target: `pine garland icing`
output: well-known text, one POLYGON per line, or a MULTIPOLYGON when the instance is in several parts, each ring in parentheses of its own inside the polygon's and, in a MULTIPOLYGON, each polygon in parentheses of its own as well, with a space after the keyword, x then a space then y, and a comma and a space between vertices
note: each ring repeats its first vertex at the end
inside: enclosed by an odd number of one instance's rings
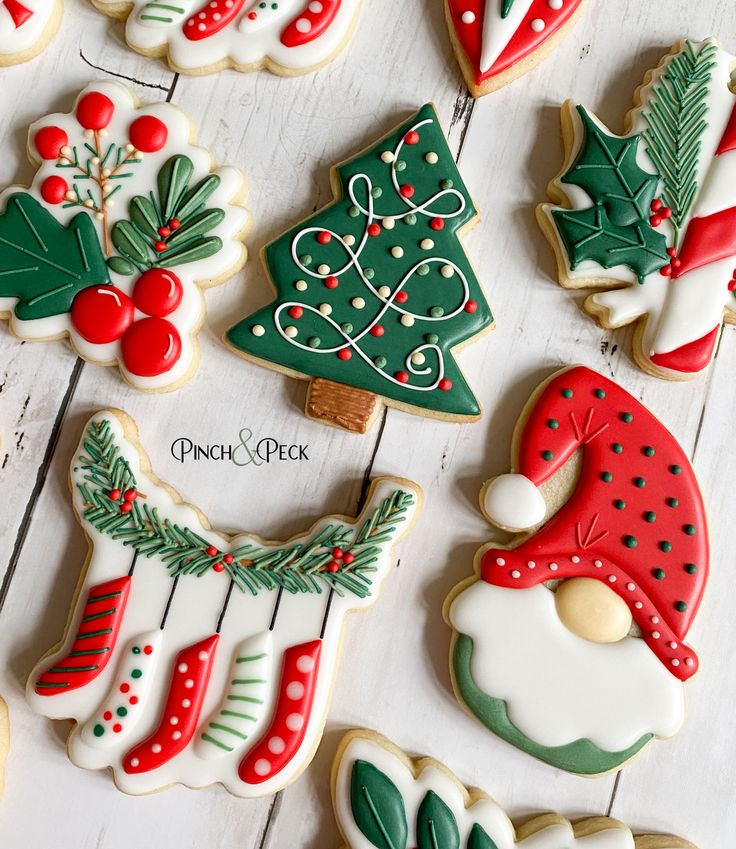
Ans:
POLYGON ((174 578, 186 575, 203 576, 212 569, 227 573, 241 591, 257 595, 260 591, 281 588, 291 593, 321 593, 325 587, 342 596, 346 591, 364 599, 370 595, 373 571, 382 545, 392 540, 409 507, 414 504, 414 495, 398 489, 383 501, 357 529, 335 522, 327 525, 305 542, 271 549, 247 544, 224 555, 196 532, 173 521, 145 503, 145 495, 137 490, 136 480, 128 462, 122 454, 107 420, 90 422, 83 443, 85 454, 79 457, 81 479, 77 484, 84 503, 82 518, 97 530, 148 558, 159 557, 174 578))

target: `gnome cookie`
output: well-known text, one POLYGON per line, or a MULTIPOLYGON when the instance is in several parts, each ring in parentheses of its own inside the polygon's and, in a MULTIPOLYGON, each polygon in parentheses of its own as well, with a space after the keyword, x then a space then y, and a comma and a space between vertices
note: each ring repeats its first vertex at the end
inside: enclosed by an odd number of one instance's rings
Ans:
POLYGON ((493 525, 525 534, 507 548, 485 545, 476 556, 476 577, 456 587, 445 605, 446 618, 456 633, 450 662, 457 698, 495 734, 553 766, 578 774, 597 775, 616 769, 636 755, 653 737, 668 738, 679 730, 685 715, 684 683, 698 671, 698 655, 683 642, 700 605, 708 574, 709 542, 706 512, 696 478, 682 447, 651 413, 617 384, 580 365, 557 373, 535 393, 521 417, 514 441, 513 472, 487 482, 482 493, 482 509, 493 525))

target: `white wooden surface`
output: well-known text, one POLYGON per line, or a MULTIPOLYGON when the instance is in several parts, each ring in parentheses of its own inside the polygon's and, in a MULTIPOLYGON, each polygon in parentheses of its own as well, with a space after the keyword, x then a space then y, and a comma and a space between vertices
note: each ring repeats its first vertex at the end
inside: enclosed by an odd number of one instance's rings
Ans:
POLYGON ((162 65, 126 50, 121 27, 81 0, 68 0, 60 36, 31 64, 0 72, 0 186, 31 176, 24 152, 27 123, 52 111, 67 109, 84 82, 111 74, 127 79, 142 99, 170 98, 200 123, 200 138, 218 157, 247 171, 254 226, 249 238, 250 261, 238 278, 208 294, 209 320, 202 334, 202 364, 196 379, 181 392, 150 398, 126 388, 115 371, 81 364, 62 343, 21 344, 0 326, 0 642, 0 689, 11 706, 12 734, 6 794, 0 805, 1 849, 101 849, 217 847, 221 849, 329 849, 340 844, 329 801, 329 767, 340 736, 347 726, 374 726, 406 748, 444 760, 467 782, 488 789, 515 816, 556 808, 572 816, 610 812, 638 827, 679 832, 705 849, 731 849, 736 831, 735 622, 731 573, 736 451, 731 423, 736 401, 736 332, 727 329, 711 373, 693 384, 666 384, 639 373, 628 358, 629 332, 603 332, 579 311, 580 296, 562 291, 552 280, 553 259, 534 222, 533 208, 561 162, 557 107, 568 95, 591 104, 612 127, 619 127, 635 86, 678 36, 720 35, 736 51, 736 6, 717 0, 591 0, 585 16, 561 48, 531 75, 475 104, 466 97, 445 31, 440 0, 367 0, 355 39, 340 59, 313 76, 282 80, 267 74, 177 78, 162 65), (195 792, 179 788, 141 799, 119 794, 106 774, 79 771, 65 757, 66 726, 30 714, 21 692, 32 663, 60 636, 87 544, 71 513, 66 477, 70 458, 87 415, 105 405, 121 406, 137 419, 156 471, 224 528, 254 530, 268 537, 287 537, 326 512, 354 511, 365 477, 386 471, 418 480, 427 494, 425 513, 400 551, 400 562, 375 608, 351 619, 324 741, 307 773, 278 797, 251 802, 234 800, 221 787, 195 792), (690 640, 702 656, 702 673, 689 688, 690 720, 675 740, 652 745, 624 774, 589 781, 556 772, 495 739, 461 711, 450 693, 447 657, 450 635, 439 614, 444 596, 470 569, 474 549, 492 535, 476 508, 481 481, 506 469, 514 419, 532 388, 555 367, 572 362, 583 362, 617 379, 661 416, 693 457, 711 508, 714 553, 711 583, 690 640), (269 298, 257 248, 329 198, 328 169, 431 98, 438 106, 483 219, 466 243, 498 318, 498 330, 464 352, 461 360, 487 412, 481 423, 459 427, 391 412, 368 436, 356 438, 310 422, 301 415, 305 386, 233 357, 217 340, 227 325, 269 298), (286 442, 309 442, 309 464, 237 469, 226 463, 177 463, 168 452, 173 439, 184 434, 201 443, 234 441, 241 426, 286 442))

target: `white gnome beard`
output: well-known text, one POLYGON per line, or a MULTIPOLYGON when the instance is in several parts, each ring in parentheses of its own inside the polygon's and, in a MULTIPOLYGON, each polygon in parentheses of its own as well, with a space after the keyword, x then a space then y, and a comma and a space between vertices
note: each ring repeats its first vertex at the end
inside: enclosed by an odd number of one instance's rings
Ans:
POLYGON ((572 633, 561 621, 556 610, 553 592, 542 585, 525 589, 505 589, 479 580, 457 597, 449 608, 452 627, 474 641, 470 671, 475 684, 488 695, 506 702, 509 720, 526 736, 545 747, 562 746, 585 737, 604 751, 615 752, 630 748, 646 733, 668 738, 678 732, 685 717, 684 685, 671 675, 641 639, 629 636, 618 642, 605 644, 591 642, 572 633))

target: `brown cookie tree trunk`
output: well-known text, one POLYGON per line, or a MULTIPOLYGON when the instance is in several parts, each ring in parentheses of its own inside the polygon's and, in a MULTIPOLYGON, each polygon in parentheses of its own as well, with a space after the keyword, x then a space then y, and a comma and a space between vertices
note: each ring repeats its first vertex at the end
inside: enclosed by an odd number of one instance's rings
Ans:
POLYGON ((306 412, 309 417, 326 422, 354 433, 365 433, 379 409, 378 397, 373 393, 321 378, 313 378, 310 383, 306 404, 306 412))

